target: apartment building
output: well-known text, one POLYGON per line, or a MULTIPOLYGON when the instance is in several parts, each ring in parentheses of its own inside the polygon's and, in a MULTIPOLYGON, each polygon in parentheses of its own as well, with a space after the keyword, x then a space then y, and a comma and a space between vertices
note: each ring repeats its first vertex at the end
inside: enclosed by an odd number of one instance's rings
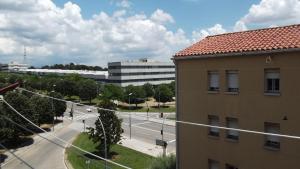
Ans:
MULTIPOLYGON (((182 121, 232 128, 237 128, 279 134, 300 136, 300 25, 291 25, 289 26, 263 29, 209 36, 195 44, 175 54, 173 58, 176 66, 177 98, 177 120, 182 121)), ((296 139, 226 130, 210 127, 211 128, 181 123, 177 123, 177 165, 179 169, 300 169, 300 140, 296 139)))
POLYGON ((156 84, 154 85, 165 83, 170 83, 175 80, 175 67, 174 63, 170 62, 159 62, 147 59, 142 59, 138 60, 118 62, 112 62, 108 63, 108 72, 109 74, 107 82, 113 84, 118 85, 123 87, 126 86, 130 85, 139 86, 144 84, 147 83, 156 84))

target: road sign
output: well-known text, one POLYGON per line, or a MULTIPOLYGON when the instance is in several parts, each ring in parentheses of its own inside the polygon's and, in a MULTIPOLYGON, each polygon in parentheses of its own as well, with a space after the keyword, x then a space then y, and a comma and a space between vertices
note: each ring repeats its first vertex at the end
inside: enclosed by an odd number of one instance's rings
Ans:
POLYGON ((167 146, 167 142, 159 139, 156 139, 156 145, 160 146, 165 147, 167 146))

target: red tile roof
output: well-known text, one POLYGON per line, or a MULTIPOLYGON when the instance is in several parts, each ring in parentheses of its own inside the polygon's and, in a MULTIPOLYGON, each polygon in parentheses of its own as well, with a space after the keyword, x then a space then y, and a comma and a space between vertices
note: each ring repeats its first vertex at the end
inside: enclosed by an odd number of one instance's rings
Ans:
POLYGON ((255 30, 231 33, 222 34, 213 36, 209 36, 204 39, 185 49, 175 54, 174 57, 176 58, 188 56, 194 56, 196 55, 200 57, 204 55, 213 55, 211 56, 232 53, 240 53, 255 52, 266 51, 290 49, 300 49, 300 24, 288 26, 255 30))

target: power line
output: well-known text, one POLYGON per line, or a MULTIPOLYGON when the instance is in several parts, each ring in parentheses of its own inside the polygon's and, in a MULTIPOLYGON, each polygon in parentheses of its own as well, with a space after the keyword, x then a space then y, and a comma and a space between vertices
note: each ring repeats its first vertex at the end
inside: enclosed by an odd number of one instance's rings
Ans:
MULTIPOLYGON (((265 135, 281 137, 296 139, 300 139, 300 136, 287 135, 279 134, 270 133, 258 131, 248 130, 235 128, 231 128, 219 126, 210 125, 201 123, 198 123, 186 121, 181 121, 175 120, 176 123, 180 123, 185 124, 199 126, 209 128, 209 127, 221 129, 225 130, 229 130, 242 132, 256 134, 265 135)), ((38 93, 33 92, 22 88, 19 89, 24 90, 34 94, 38 94, 38 93)), ((110 111, 114 111, 118 113, 119 113, 118 111, 107 109, 99 108, 100 109, 110 111)), ((94 109, 98 109, 97 108, 92 106, 87 106, 94 109)), ((69 102, 73 103, 73 102, 60 99, 62 101, 69 102)), ((52 98, 51 97, 49 96, 43 95, 39 94, 40 95, 43 96, 52 98)), ((81 104, 79 105, 83 105, 85 104, 81 104)), ((57 99, 55 98, 53 98, 53 99, 57 99)))
POLYGON ((87 106, 89 108, 93 109, 97 109, 113 112, 118 112, 115 110, 107 109, 98 107, 90 106, 83 104, 79 103, 75 103, 71 101, 66 100, 53 97, 46 95, 45 95, 38 93, 22 88, 17 88, 17 89, 28 92, 34 94, 38 95, 42 97, 45 97, 50 98, 55 100, 64 102, 69 103, 70 103, 82 106, 87 106))
POLYGON ((249 130, 235 128, 231 128, 219 126, 210 125, 199 123, 190 122, 184 121, 178 121, 176 120, 177 123, 180 123, 185 124, 198 126, 202 127, 211 128, 216 128, 218 129, 229 130, 243 132, 247 133, 256 134, 272 136, 282 137, 286 138, 299 139, 300 141, 300 136, 285 135, 281 134, 277 134, 264 132, 249 130))
MULTIPOLYGON (((59 101, 60 101, 64 102, 78 105, 83 106, 85 106, 91 109, 98 110, 98 109, 111 112, 114 112, 118 114, 133 114, 129 112, 122 112, 115 110, 102 108, 100 107, 91 106, 79 103, 77 103, 70 101, 62 99, 57 98, 42 94, 35 92, 22 88, 16 88, 23 91, 28 92, 32 94, 38 95, 42 97, 45 97, 59 101)), ((140 115, 135 114, 137 116, 142 117, 146 117, 148 116, 140 115)), ((154 117, 150 117, 152 118, 161 120, 160 118, 154 117)), ((87 114, 87 113, 82 112, 82 113, 87 114)))
POLYGON ((42 135, 31 130, 25 127, 24 126, 17 123, 11 119, 2 115, 0 115, 3 119, 4 118, 14 124, 30 133, 35 134, 44 139, 62 148, 66 148, 66 147, 55 142, 51 140, 46 137, 42 136, 42 135))
MULTIPOLYGON (((19 157, 13 152, 7 148, 1 143, 0 142, 0 147, 1 147, 7 151, 19 160, 23 162, 25 165, 32 169, 34 169, 32 166, 25 161, 19 157)), ((0 167, 1 169, 1 165, 0 167)))
MULTIPOLYGON (((40 137, 51 143, 52 143, 62 148, 63 149, 68 148, 55 142, 54 141, 47 138, 38 133, 35 132, 17 123, 11 119, 6 117, 2 115, 0 115, 3 119, 4 118, 12 123, 25 130, 33 134, 35 134, 40 137)), ((74 151, 76 154, 81 156, 87 159, 89 159, 89 158, 80 153, 76 151, 74 151)))
MULTIPOLYGON (((51 133, 55 138, 66 144, 90 155, 99 159, 106 161, 110 163, 118 166, 123 168, 130 169, 132 169, 128 167, 112 161, 99 156, 89 152, 79 147, 67 142, 67 141, 64 140, 56 136, 55 134, 51 133)), ((38 128, 44 132, 46 133, 47 131, 41 128, 28 119, 20 113, 15 109, 4 99, 1 100, 16 113, 28 122, 34 126, 38 128)))

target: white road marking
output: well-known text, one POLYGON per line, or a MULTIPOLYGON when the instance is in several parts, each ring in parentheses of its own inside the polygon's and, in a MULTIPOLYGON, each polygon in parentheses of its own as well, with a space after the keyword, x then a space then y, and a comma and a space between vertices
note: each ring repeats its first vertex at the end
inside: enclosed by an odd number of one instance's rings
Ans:
MULTIPOLYGON (((161 133, 160 132, 162 131, 158 130, 160 131, 151 129, 138 126, 133 126, 132 124, 132 127, 138 128, 150 131, 155 132, 161 133)), ((172 133, 164 132, 164 134, 171 135, 172 136, 176 136, 176 135, 172 133)), ((123 121, 123 125, 124 124, 128 126, 130 125, 128 123, 124 123, 123 121)))
POLYGON ((144 121, 146 122, 136 123, 131 126, 136 126, 149 123, 153 123, 149 121, 144 121))
POLYGON ((167 142, 168 144, 171 143, 176 142, 176 139, 172 140, 171 140, 167 142))

